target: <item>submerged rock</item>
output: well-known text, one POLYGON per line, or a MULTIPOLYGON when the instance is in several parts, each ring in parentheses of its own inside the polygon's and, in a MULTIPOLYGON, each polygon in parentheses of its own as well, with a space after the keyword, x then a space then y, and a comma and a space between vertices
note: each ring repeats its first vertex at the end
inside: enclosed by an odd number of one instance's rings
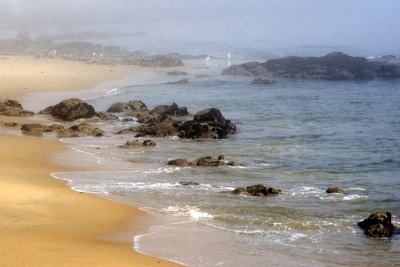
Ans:
POLYGON ((189 182, 185 181, 181 181, 178 183, 184 186, 195 186, 199 185, 199 183, 188 181, 189 182))
POLYGON ((170 160, 167 164, 167 165, 178 166, 182 167, 186 167, 190 165, 189 161, 186 159, 173 159, 175 160, 170 160))
POLYGON ((169 165, 180 166, 184 167, 189 166, 201 166, 206 167, 227 166, 234 166, 238 165, 237 163, 233 161, 229 161, 225 160, 223 155, 221 155, 216 158, 215 158, 211 156, 207 156, 196 159, 190 162, 186 159, 176 159, 172 160, 167 163, 169 165))
POLYGON ((261 197, 275 195, 279 195, 282 191, 283 190, 269 187, 268 188, 265 186, 261 184, 257 184, 255 185, 245 187, 247 188, 241 187, 237 188, 234 190, 230 192, 233 194, 243 194, 253 196, 259 196, 261 197))
POLYGON ((344 189, 337 187, 329 187, 326 191, 326 193, 330 194, 332 193, 336 193, 347 194, 344 189))
POLYGON ((390 237, 394 234, 395 228, 391 221, 392 216, 390 212, 376 212, 371 214, 368 218, 358 223, 358 226, 364 230, 364 232, 367 236, 376 237, 390 237))
POLYGON ((264 85, 270 85, 278 83, 276 81, 262 78, 258 78, 254 79, 251 83, 251 84, 264 85))

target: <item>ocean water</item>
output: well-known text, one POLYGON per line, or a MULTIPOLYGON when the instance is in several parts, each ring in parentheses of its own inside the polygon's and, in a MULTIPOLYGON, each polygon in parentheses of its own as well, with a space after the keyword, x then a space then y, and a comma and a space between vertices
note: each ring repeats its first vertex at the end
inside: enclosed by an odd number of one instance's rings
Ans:
POLYGON ((177 137, 153 138, 158 146, 123 149, 117 146, 135 138, 131 135, 113 135, 117 130, 138 124, 134 121, 96 125, 111 133, 104 137, 64 139, 72 148, 95 158, 103 171, 53 174, 58 178, 69 180, 72 188, 137 206, 159 218, 162 224, 152 227, 147 234, 132 237, 134 250, 193 266, 393 266, 400 265, 400 237, 376 239, 366 237, 356 224, 377 210, 392 211, 394 224, 400 225, 400 81, 392 80, 355 81, 311 81, 287 79, 276 79, 278 84, 266 86, 250 85, 251 77, 220 76, 223 64, 191 68, 188 77, 177 77, 155 74, 145 84, 135 85, 133 80, 117 88, 110 88, 107 94, 89 101, 97 110, 106 110, 113 102, 141 99, 149 107, 176 102, 180 106, 186 106, 191 113, 210 107, 219 108, 224 116, 236 124, 239 132, 223 140, 181 140, 177 137), (184 168, 167 166, 169 160, 177 158, 194 159, 206 155, 225 155, 225 159, 239 162, 240 166, 207 168, 191 167, 184 168), (259 183, 283 190, 280 196, 263 198, 232 195, 225 192, 235 188, 259 183), (326 194, 325 190, 333 185, 344 188, 349 194, 326 194), (188 78, 189 85, 170 85, 165 82, 188 78), (179 181, 194 181, 198 186, 181 186, 179 181))

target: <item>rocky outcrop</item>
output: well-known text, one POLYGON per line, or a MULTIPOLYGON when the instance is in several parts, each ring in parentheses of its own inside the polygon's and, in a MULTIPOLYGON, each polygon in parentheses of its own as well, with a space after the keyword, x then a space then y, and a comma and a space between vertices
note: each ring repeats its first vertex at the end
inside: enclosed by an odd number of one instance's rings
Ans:
POLYGON ((136 133, 136 137, 150 136, 159 137, 173 136, 176 135, 177 131, 177 127, 176 127, 174 122, 168 121, 163 122, 148 124, 144 124, 137 127, 133 127, 119 131, 117 134, 123 134, 136 133))
POLYGON ((358 223, 358 226, 364 230, 364 232, 367 236, 376 237, 390 237, 394 234, 395 230, 395 228, 391 221, 392 216, 390 212, 376 212, 371 214, 368 218, 358 223))
POLYGON ((178 135, 180 138, 193 139, 203 138, 216 139, 221 139, 226 138, 228 134, 232 134, 236 133, 236 127, 231 121, 224 118, 219 110, 214 108, 211 108, 200 111, 195 115, 193 120, 187 121, 182 124, 178 130, 178 135))
POLYGON ((33 114, 33 112, 25 110, 20 103, 14 100, 6 99, 2 100, 0 100, 0 115, 9 116, 21 117, 22 116, 32 116, 33 114))
POLYGON ((371 62, 362 57, 353 57, 340 52, 334 52, 321 57, 297 57, 293 56, 280 59, 272 59, 262 63, 254 62, 231 66, 223 71, 222 74, 229 75, 248 75, 259 76, 274 75, 279 77, 307 79, 330 80, 367 80, 375 78, 400 78, 400 65, 383 62, 371 62))
POLYGON ((336 193, 347 194, 343 188, 335 187, 329 187, 326 191, 326 193, 330 194, 332 193, 336 193))
POLYGON ((224 166, 234 166, 238 165, 237 163, 233 161, 229 161, 225 160, 223 155, 221 155, 216 158, 215 158, 211 156, 207 156, 196 159, 192 161, 191 162, 186 159, 175 159, 168 162, 167 165, 180 166, 180 167, 195 166, 211 167, 224 166))
POLYGON ((90 118, 96 115, 96 113, 93 107, 85 102, 79 99, 75 98, 71 98, 62 101, 54 106, 50 106, 43 110, 38 113, 50 115, 57 119, 65 121, 73 121, 79 119, 85 119, 90 118))
POLYGON ((244 195, 257 196, 261 197, 268 196, 279 195, 282 191, 283 190, 274 188, 270 187, 267 187, 261 184, 258 184, 254 185, 245 187, 241 187, 237 188, 230 193, 235 194, 239 194, 244 195))
POLYGON ((278 83, 275 81, 264 78, 258 78, 254 79, 251 83, 251 84, 262 85, 272 85, 278 83))

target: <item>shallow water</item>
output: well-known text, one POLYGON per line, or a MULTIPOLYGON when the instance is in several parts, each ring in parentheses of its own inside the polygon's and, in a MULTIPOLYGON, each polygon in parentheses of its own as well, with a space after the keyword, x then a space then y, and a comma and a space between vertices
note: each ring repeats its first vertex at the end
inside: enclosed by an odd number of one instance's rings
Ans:
MULTIPOLYGON (((195 266, 262 266, 275 264, 289 266, 336 266, 340 265, 363 266, 400 265, 400 238, 372 239, 365 237, 355 224, 375 210, 389 210, 394 216, 394 223, 400 226, 399 190, 400 186, 400 81, 378 80, 363 82, 308 81, 279 79, 277 84, 268 86, 251 85, 248 77, 221 76, 219 67, 190 69, 189 85, 166 85, 167 79, 176 80, 182 77, 166 77, 161 74, 148 84, 130 86, 128 80, 125 87, 111 88, 109 93, 89 102, 98 110, 105 110, 114 102, 141 99, 151 108, 157 105, 175 102, 180 106, 187 106, 192 114, 204 108, 217 107, 225 117, 232 120, 238 126, 238 133, 224 140, 180 140, 176 138, 155 138, 156 147, 148 148, 123 149, 117 147, 134 137, 129 135, 88 138, 63 139, 76 149, 88 153, 104 166, 110 165, 110 171, 55 174, 60 178, 70 180, 73 188, 80 191, 96 193, 102 196, 138 206, 161 219, 165 224, 151 228, 149 233, 135 238, 135 250, 195 266), (176 158, 187 158, 191 160, 206 155, 223 155, 226 159, 240 162, 240 166, 209 168, 182 168, 166 166, 167 161, 176 158), (284 190, 280 196, 268 198, 236 196, 223 192, 238 187, 260 183, 284 190), (328 195, 324 191, 331 186, 341 186, 349 193, 328 195), (200 186, 181 186, 178 181, 196 181, 200 186), (111 159, 121 162, 120 167, 112 166, 111 159)), ((137 124, 134 122, 97 125, 111 132, 137 124)))

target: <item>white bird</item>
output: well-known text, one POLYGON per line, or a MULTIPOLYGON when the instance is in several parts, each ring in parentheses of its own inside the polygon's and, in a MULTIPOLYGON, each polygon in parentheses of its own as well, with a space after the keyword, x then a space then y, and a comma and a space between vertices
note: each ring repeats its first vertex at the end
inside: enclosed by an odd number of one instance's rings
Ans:
POLYGON ((206 58, 206 61, 209 61, 210 59, 210 57, 208 55, 206 58))
POLYGON ((227 55, 227 59, 228 61, 231 57, 230 53, 228 53, 227 55))

